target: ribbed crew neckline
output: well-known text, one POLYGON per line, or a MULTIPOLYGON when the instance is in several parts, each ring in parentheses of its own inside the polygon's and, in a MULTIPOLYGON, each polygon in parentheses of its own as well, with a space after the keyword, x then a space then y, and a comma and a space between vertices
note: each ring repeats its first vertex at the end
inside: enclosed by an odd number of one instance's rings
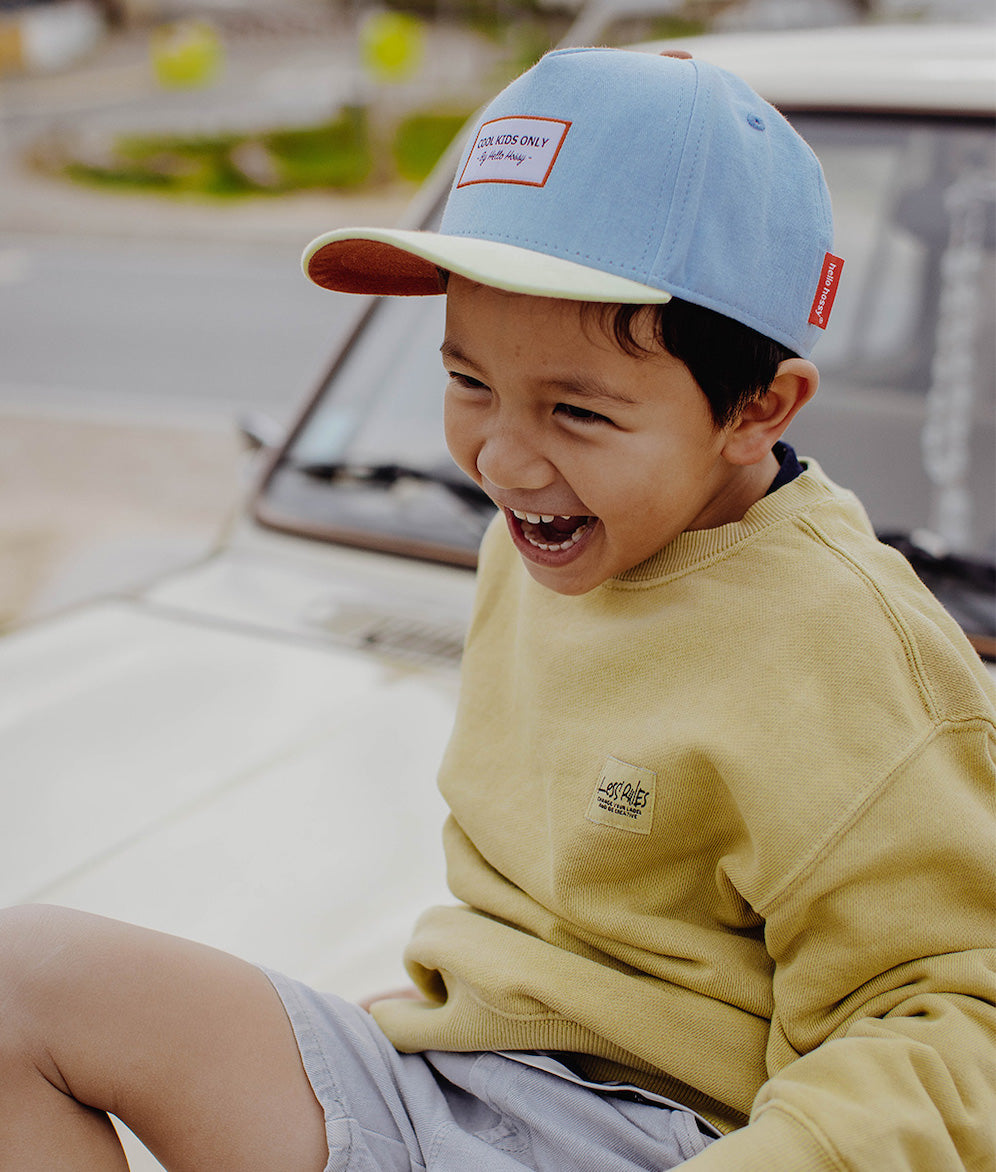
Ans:
POLYGON ((792 518, 816 504, 832 499, 833 488, 815 461, 806 459, 802 474, 776 492, 762 498, 749 509, 741 520, 718 527, 684 532, 648 559, 604 583, 603 588, 628 588, 648 585, 688 572, 723 556, 740 544, 773 525, 792 518))

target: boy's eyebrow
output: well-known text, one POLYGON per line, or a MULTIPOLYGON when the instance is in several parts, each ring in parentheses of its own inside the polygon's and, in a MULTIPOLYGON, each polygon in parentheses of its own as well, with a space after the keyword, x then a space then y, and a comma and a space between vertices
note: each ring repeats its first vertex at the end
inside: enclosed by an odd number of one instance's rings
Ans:
MULTIPOLYGON (((565 378, 551 378, 541 380, 544 386, 562 390, 576 398, 593 400, 630 406, 640 405, 638 400, 610 387, 594 376, 585 371, 565 378)), ((476 368, 476 363, 455 344, 448 339, 444 339, 439 351, 445 361, 454 361, 476 368)))
POLYGON ((449 360, 466 363, 470 365, 474 365, 473 360, 461 351, 460 348, 447 337, 445 337, 439 349, 444 361, 449 360))

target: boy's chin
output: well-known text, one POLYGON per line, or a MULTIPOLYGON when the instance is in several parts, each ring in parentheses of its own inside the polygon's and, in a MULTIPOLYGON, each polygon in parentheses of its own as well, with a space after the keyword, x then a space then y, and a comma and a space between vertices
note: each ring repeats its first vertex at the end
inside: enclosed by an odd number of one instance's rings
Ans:
POLYGON ((526 564, 531 576, 537 583, 550 591, 566 597, 577 597, 588 593, 597 588, 605 579, 600 581, 580 583, 568 583, 555 581, 548 575, 534 572, 534 568, 526 564))
POLYGON ((612 575, 608 573, 586 572, 581 566, 557 567, 540 564, 520 553, 523 564, 529 574, 539 585, 562 596, 579 596, 591 592, 608 580, 612 575))

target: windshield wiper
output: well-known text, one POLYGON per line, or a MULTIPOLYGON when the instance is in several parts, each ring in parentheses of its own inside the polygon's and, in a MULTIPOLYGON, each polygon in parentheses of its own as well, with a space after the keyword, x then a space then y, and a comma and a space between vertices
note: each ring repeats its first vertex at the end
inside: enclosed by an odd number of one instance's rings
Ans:
POLYGON ((477 509, 494 509, 493 503, 484 491, 456 470, 434 470, 396 463, 367 464, 347 461, 333 462, 312 462, 293 465, 297 471, 310 478, 329 482, 356 483, 388 488, 404 481, 415 481, 441 486, 463 502, 477 509))

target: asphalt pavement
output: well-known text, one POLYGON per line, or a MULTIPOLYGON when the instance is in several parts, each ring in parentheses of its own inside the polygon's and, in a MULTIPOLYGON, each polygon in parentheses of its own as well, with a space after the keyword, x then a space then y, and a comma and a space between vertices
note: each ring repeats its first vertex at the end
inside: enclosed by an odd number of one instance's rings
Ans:
MULTIPOLYGON (((215 249, 286 250, 291 265, 303 244, 317 233, 348 223, 389 224, 401 218, 414 192, 404 184, 348 197, 322 192, 224 202, 180 200, 91 189, 38 173, 26 161, 31 147, 50 133, 82 139, 131 129, 196 132, 308 123, 334 111, 344 99, 368 96, 372 84, 357 64, 356 29, 325 6, 282 4, 280 16, 260 14, 239 26, 221 27, 226 62, 217 82, 206 89, 164 90, 157 82, 149 61, 149 28, 110 33, 91 55, 57 74, 0 78, 0 280, 15 297, 21 256, 36 242, 154 240, 215 249)), ((98 398, 82 391, 57 407, 0 403, 0 631, 102 593, 131 588, 165 569, 199 557, 213 546, 244 495, 249 471, 231 416, 193 420, 116 418, 98 398)), ((380 101, 401 108, 421 104, 430 94, 466 91, 485 73, 495 48, 459 30, 435 29, 428 38, 425 63, 415 79, 381 92, 380 101)))

